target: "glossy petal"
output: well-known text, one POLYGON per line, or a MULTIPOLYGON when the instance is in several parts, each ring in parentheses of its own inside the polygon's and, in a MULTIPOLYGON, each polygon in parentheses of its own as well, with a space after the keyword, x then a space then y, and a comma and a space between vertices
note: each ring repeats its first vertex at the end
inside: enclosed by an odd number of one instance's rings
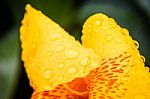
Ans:
POLYGON ((64 83, 69 82, 76 78, 81 77, 83 77, 88 74, 93 69, 99 66, 99 60, 98 56, 94 53, 92 49, 82 47, 80 43, 77 41, 75 41, 74 37, 71 36, 63 29, 57 24, 43 14, 39 11, 33 8, 28 4, 26 7, 26 12, 20 29, 20 33, 22 52, 22 60, 24 61, 24 65, 28 76, 30 81, 30 84, 36 92, 47 90, 51 90, 55 88, 58 85, 64 83))
POLYGON ((91 71, 91 72, 88 77, 87 75, 86 81, 88 84, 88 90, 90 91, 89 96, 90 99, 148 99, 150 96, 150 76, 149 69, 147 69, 144 65, 143 56, 141 56, 137 48, 138 48, 138 43, 131 38, 127 29, 122 28, 111 18, 109 18, 105 15, 100 13, 92 16, 86 21, 83 27, 83 31, 82 41, 84 46, 88 48, 93 48, 93 49, 101 58, 101 63, 100 67, 95 69, 91 71))

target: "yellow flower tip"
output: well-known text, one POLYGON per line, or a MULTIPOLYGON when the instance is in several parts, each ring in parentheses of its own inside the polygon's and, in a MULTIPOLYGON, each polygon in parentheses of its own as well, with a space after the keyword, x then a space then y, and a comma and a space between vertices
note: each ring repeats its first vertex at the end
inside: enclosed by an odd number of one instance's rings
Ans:
POLYGON ((30 4, 27 4, 25 7, 25 9, 27 13, 30 12, 30 13, 37 10, 34 8, 30 5, 30 4))
POLYGON ((25 8, 26 10, 31 9, 32 9, 32 6, 29 4, 27 4, 25 8))
POLYGON ((82 42, 83 46, 88 47, 94 49, 94 50, 100 57, 104 58, 103 53, 107 54, 107 57, 111 57, 115 56, 116 53, 120 54, 124 52, 124 51, 129 49, 129 45, 130 46, 134 47, 133 41, 131 37, 129 35, 128 31, 126 29, 122 28, 118 25, 117 24, 113 18, 109 18, 109 17, 101 13, 100 13, 93 15, 87 19, 85 23, 84 24, 82 32, 83 34, 82 38, 82 42), (112 51, 109 50, 111 49, 112 51), (118 48, 119 47, 121 48, 118 48))

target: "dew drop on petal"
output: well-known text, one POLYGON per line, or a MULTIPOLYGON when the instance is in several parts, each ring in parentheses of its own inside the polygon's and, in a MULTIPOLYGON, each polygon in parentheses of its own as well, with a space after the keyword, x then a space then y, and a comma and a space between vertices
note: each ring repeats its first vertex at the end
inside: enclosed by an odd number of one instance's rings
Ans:
POLYGON ((96 25, 100 25, 100 21, 97 20, 95 23, 96 25))
POLYGON ((60 51, 64 50, 65 47, 63 45, 59 45, 56 47, 56 51, 60 51))
POLYGON ((126 28, 122 28, 122 34, 126 36, 130 34, 129 33, 127 29, 126 28))
POLYGON ((77 68, 75 67, 70 67, 68 70, 69 73, 71 74, 75 74, 77 72, 77 68))
POLYGON ((142 59, 144 63, 145 61, 145 57, 141 55, 141 59, 142 59))
POLYGON ((50 38, 50 40, 56 40, 60 38, 61 38, 61 34, 55 33, 53 33, 50 38))
POLYGON ((146 71, 150 72, 148 71, 150 71, 149 67, 145 67, 146 71))
POLYGON ((138 47, 139 49, 139 43, 135 40, 134 39, 134 43, 137 49, 138 47))
POLYGON ((91 65, 91 67, 98 67, 98 63, 94 62, 92 62, 91 65))
POLYGON ((81 60, 81 65, 85 66, 86 65, 88 64, 88 59, 89 61, 88 57, 86 57, 81 60))
POLYGON ((124 77, 122 78, 123 82, 127 80, 128 79, 124 77))
POLYGON ((65 54, 66 57, 71 59, 72 58, 76 58, 79 54, 79 52, 78 51, 74 49, 69 49, 71 50, 68 50, 65 54))
POLYGON ((48 79, 52 76, 52 71, 48 70, 46 70, 44 74, 45 78, 48 79))

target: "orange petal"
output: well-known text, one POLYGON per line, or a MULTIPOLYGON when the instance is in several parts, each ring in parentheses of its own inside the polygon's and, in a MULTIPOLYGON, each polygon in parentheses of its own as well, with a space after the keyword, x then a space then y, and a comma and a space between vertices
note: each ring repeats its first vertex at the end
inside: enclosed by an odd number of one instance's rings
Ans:
POLYGON ((38 92, 36 94, 36 92, 32 95, 31 99, 75 99, 73 95, 62 85, 58 85, 55 89, 51 91, 49 90, 38 92))
POLYGON ((34 92, 34 93, 31 98, 32 99, 54 99, 52 98, 57 99, 87 99, 88 97, 88 93, 86 85, 84 82, 84 79, 82 78, 78 78, 76 79, 71 82, 65 84, 61 84, 57 86, 56 87, 54 90, 50 90, 39 92, 34 92))

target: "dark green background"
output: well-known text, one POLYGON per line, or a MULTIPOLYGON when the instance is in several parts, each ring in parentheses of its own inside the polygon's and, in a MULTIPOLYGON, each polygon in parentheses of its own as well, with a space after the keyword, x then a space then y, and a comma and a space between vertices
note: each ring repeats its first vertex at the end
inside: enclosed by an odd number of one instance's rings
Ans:
POLYGON ((40 10, 49 17, 53 20, 58 23, 64 28, 72 35, 78 40, 80 40, 81 34, 82 26, 85 20, 91 15, 95 13, 100 12, 104 13, 113 18, 123 27, 127 28, 134 39, 138 41, 140 45, 140 51, 142 55, 146 57, 146 65, 149 66, 150 64, 150 8, 150 0, 1 0, 0 3, 0 99, 30 99, 31 94, 33 89, 28 86, 28 80, 25 73, 22 62, 20 60, 20 54, 21 48, 20 50, 19 33, 19 29, 21 20, 23 17, 25 5, 29 3, 34 7, 40 10))

